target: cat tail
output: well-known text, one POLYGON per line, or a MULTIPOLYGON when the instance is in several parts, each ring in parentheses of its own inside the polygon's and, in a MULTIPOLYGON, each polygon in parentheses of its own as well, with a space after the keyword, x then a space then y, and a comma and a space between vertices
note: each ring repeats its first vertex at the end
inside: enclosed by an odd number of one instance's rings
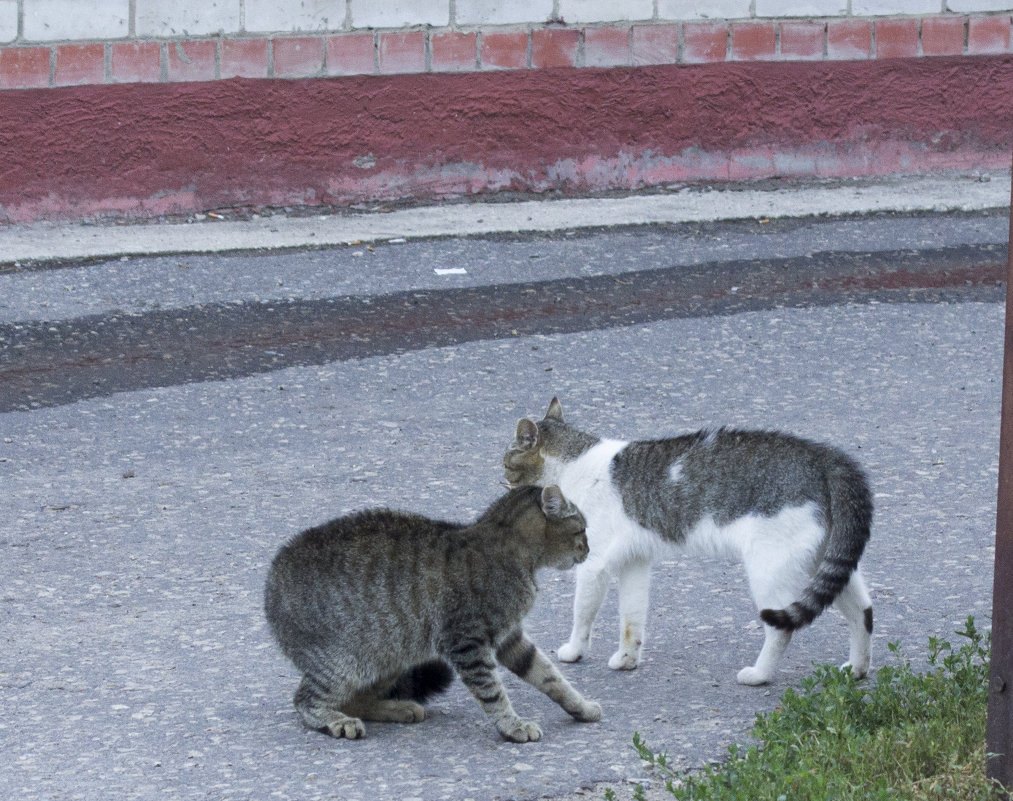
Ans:
POLYGON ((390 692, 390 698, 401 700, 413 700, 419 703, 423 703, 436 695, 445 691, 452 682, 455 674, 453 670, 449 664, 439 659, 434 659, 415 666, 402 673, 395 683, 390 692))
POLYGON ((811 623, 845 588, 857 566, 870 535, 873 510, 872 496, 864 472, 856 463, 846 457, 827 472, 828 505, 825 514, 827 530, 823 554, 814 574, 798 600, 783 609, 761 609, 760 616, 765 623, 778 629, 793 631, 811 623))

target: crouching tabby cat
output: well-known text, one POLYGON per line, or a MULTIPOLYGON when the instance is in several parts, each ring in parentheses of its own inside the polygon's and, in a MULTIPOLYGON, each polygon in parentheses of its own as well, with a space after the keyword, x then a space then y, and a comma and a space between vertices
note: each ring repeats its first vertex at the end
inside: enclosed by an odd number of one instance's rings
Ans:
POLYGON ((764 623, 765 641, 755 664, 738 672, 739 683, 755 685, 769 682, 794 630, 808 624, 831 603, 846 616, 850 633, 849 665, 856 678, 866 675, 870 665, 871 601, 857 565, 870 534, 873 506, 865 475, 855 461, 836 449, 781 433, 719 429, 662 440, 629 442, 602 439, 565 424, 558 399, 554 398, 543 421, 521 420, 503 462, 509 484, 556 484, 586 515, 590 556, 577 570, 572 634, 557 652, 561 661, 577 661, 587 648, 591 626, 603 600, 610 574, 619 578, 620 647, 608 662, 612 669, 634 669, 639 663, 643 641, 651 566, 668 544, 708 555, 737 555, 744 563, 752 594, 764 623))
POLYGON ((539 726, 518 718, 495 670, 497 661, 550 697, 578 721, 598 721, 601 707, 582 698, 523 632, 520 623, 536 599, 535 571, 543 567, 567 569, 586 558, 588 550, 582 513, 555 488, 522 487, 499 498, 473 525, 465 526, 387 510, 364 511, 303 531, 279 551, 270 568, 265 594, 266 619, 282 650, 304 675, 293 700, 306 726, 352 740, 365 736, 362 719, 411 723, 425 719, 420 700, 451 681, 450 663, 508 741, 525 742, 541 739, 539 726))

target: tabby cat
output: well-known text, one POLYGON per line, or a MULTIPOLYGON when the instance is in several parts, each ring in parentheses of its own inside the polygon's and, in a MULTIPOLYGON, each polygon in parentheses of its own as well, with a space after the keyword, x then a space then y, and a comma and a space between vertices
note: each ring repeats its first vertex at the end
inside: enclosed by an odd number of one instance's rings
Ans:
POLYGON ((630 442, 602 439, 565 423, 558 399, 554 398, 543 420, 521 419, 503 461, 509 484, 556 484, 586 515, 590 556, 577 570, 572 633, 558 651, 560 661, 580 660, 588 645, 591 629, 612 575, 619 580, 620 646, 608 662, 612 669, 636 669, 644 640, 651 565, 670 545, 706 555, 735 555, 743 560, 752 594, 764 624, 765 641, 755 664, 738 671, 738 682, 753 685, 769 683, 794 630, 808 624, 831 603, 847 618, 850 636, 849 668, 859 678, 869 670, 872 623, 871 600, 857 565, 870 535, 873 505, 865 474, 850 457, 831 447, 778 432, 719 429, 666 439, 630 442))
POLYGON ((452 678, 449 662, 507 740, 525 742, 541 739, 540 727, 517 716, 496 671, 497 661, 550 697, 579 722, 600 719, 600 705, 583 699, 523 632, 520 624, 536 598, 535 572, 542 567, 567 569, 586 558, 588 551, 584 518, 557 487, 513 489, 495 502, 473 525, 466 526, 388 510, 371 510, 339 518, 300 533, 279 551, 270 568, 265 591, 265 612, 271 629, 281 649, 304 675, 293 700, 305 726, 352 740, 365 736, 362 719, 411 723, 425 719, 421 702, 427 694, 444 689, 452 678))

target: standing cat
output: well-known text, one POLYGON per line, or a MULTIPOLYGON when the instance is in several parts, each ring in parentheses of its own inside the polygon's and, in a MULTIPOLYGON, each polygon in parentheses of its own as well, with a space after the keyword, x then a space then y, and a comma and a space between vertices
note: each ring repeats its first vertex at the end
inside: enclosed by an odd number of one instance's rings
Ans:
POLYGON ((856 677, 866 676, 870 664, 871 600, 857 566, 870 533, 873 506, 865 475, 855 461, 834 448, 780 433, 719 429, 662 440, 629 442, 601 439, 564 423, 558 399, 554 398, 543 421, 519 420, 515 438, 503 461, 509 484, 556 484, 586 515, 590 556, 577 571, 572 634, 558 652, 561 661, 577 661, 588 646, 591 626, 603 600, 610 574, 619 578, 620 645, 608 662, 612 669, 634 669, 639 663, 644 634, 651 566, 668 544, 709 555, 736 555, 743 560, 752 593, 764 623, 765 640, 755 664, 738 672, 739 683, 755 685, 769 682, 794 630, 808 624, 831 603, 847 618, 850 634, 849 666, 856 677))
POLYGON ((543 567, 567 569, 586 558, 588 550, 583 515, 556 488, 521 487, 499 498, 473 525, 465 526, 387 510, 371 510, 340 518, 301 533, 279 551, 270 568, 265 594, 265 614, 277 642, 304 676, 293 701, 306 726, 352 740, 365 736, 362 719, 412 723, 425 719, 419 700, 428 692, 443 689, 452 677, 446 663, 450 663, 507 740, 519 743, 541 739, 540 727, 518 718, 495 670, 497 661, 540 690, 580 722, 600 719, 600 705, 584 700, 522 631, 521 623, 536 597, 535 571, 543 567))

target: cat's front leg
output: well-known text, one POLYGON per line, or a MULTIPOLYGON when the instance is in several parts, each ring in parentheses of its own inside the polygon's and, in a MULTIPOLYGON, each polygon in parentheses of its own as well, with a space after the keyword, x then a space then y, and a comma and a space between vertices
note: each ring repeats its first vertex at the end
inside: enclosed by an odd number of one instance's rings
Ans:
POLYGON ((618 576, 619 592, 620 636, 619 648, 609 660, 608 665, 615 670, 633 670, 639 665, 645 634, 645 627, 649 598, 650 574, 651 566, 649 562, 637 561, 624 565, 618 576))
POLYGON ((577 567, 572 629, 569 640, 558 648, 557 653, 559 660, 565 662, 575 662, 581 658, 588 647, 592 625, 603 601, 608 585, 608 576, 602 565, 596 559, 594 563, 585 562, 577 567))
POLYGON ((575 719, 582 722, 597 722, 601 716, 601 707, 597 702, 587 700, 576 691, 541 651, 526 636, 521 629, 517 628, 506 638, 497 650, 497 657, 502 664, 522 679, 547 695, 575 719))
POLYGON ((493 720, 496 727, 503 738, 516 743, 539 741, 543 733, 537 724, 523 721, 515 712, 504 687, 497 674, 495 656, 492 646, 471 641, 453 649, 446 655, 466 686, 493 720))

